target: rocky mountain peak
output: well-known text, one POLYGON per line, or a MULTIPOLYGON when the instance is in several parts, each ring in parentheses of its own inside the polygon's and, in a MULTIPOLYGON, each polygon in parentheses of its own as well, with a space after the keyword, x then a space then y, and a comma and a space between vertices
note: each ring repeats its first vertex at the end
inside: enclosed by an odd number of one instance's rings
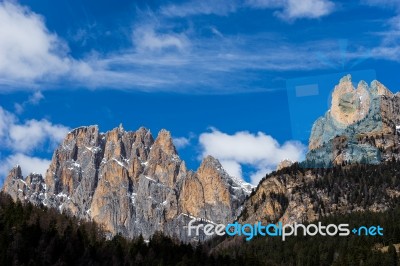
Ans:
POLYGON ((362 80, 358 85, 356 90, 352 83, 350 74, 344 78, 341 79, 339 84, 335 88, 332 94, 332 102, 331 106, 330 113, 332 117, 336 121, 339 126, 345 127, 358 121, 362 119, 367 115, 370 105, 370 93, 368 90, 368 85, 362 80))
POLYGON ((22 174, 22 170, 20 166, 21 165, 17 165, 13 167, 9 173, 6 179, 10 178, 15 179, 21 179, 23 178, 22 174))
POLYGON ((6 190, 12 190, 13 187, 16 183, 18 188, 19 180, 23 180, 22 171, 20 166, 18 165, 17 165, 11 169, 5 180, 3 189, 6 190))
POLYGON ((171 155, 177 154, 177 152, 172 139, 170 132, 164 129, 162 129, 158 134, 158 135, 154 143, 154 147, 161 150, 166 153, 166 154, 171 155))
MULTIPOLYGON (((44 179, 39 175, 30 175, 24 180, 19 167, 13 168, 2 189, 16 199, 44 205, 83 219, 94 220, 103 226, 111 236, 120 233, 127 237, 133 237, 141 234, 147 239, 158 230, 170 236, 176 237, 185 242, 195 240, 189 237, 184 229, 191 217, 219 222, 228 222, 234 219, 251 186, 228 175, 217 160, 211 157, 206 157, 196 173, 187 169, 185 163, 179 158, 170 133, 162 129, 155 140, 148 129, 142 127, 135 131, 127 131, 120 126, 104 133, 99 132, 98 126, 79 127, 69 132, 61 144, 54 152, 51 163, 44 179)), ((205 235, 201 235, 200 240, 205 240, 205 235)))
POLYGON ((286 159, 282 161, 277 165, 276 171, 278 171, 284 168, 289 167, 292 165, 293 165, 294 162, 290 160, 286 159))
POLYGON ((21 167, 18 165, 11 170, 5 180, 2 190, 6 192, 11 195, 14 200, 18 199, 22 201, 28 200, 32 202, 39 203, 40 199, 38 198, 46 196, 42 192, 46 189, 42 175, 34 173, 29 174, 25 179, 23 176, 21 167))
POLYGON ((75 140, 78 141, 86 141, 87 143, 91 143, 97 136, 99 134, 99 130, 97 125, 92 125, 94 126, 89 126, 79 127, 74 129, 69 132, 63 142, 67 142, 75 140))
POLYGON ((400 99, 398 94, 394 94, 379 82, 375 80, 369 85, 364 81, 359 82, 355 89, 352 82, 351 75, 343 77, 333 91, 331 107, 324 116, 317 119, 313 126, 309 141, 309 152, 307 156, 308 160, 316 162, 320 165, 339 164, 344 161, 355 162, 359 162, 363 160, 374 163, 396 156, 393 151, 397 148, 396 139, 396 128, 400 123, 400 99), (373 137, 373 141, 370 141, 369 137, 373 137), (384 137, 388 138, 386 141, 384 137))
POLYGON ((393 93, 381 83, 379 81, 375 80, 371 82, 371 92, 376 95, 386 96, 388 97, 392 97, 393 95, 393 93))
POLYGON ((207 169, 218 170, 223 169, 221 163, 217 159, 210 155, 207 155, 202 161, 198 170, 198 172, 202 172, 206 170, 207 169))

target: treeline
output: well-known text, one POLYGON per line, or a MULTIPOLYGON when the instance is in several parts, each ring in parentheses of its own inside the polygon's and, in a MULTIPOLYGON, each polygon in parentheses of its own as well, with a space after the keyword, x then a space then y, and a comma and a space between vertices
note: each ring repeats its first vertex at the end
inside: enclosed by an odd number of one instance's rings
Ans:
POLYGON ((363 212, 339 216, 332 216, 321 219, 322 224, 335 223, 348 223, 352 226, 362 226, 379 225, 384 228, 384 236, 370 236, 324 237, 320 236, 308 237, 300 236, 287 238, 284 242, 278 237, 257 237, 247 242, 240 238, 224 237, 212 240, 204 244, 195 246, 181 243, 159 234, 152 237, 147 244, 142 237, 130 241, 120 236, 116 236, 110 240, 106 239, 102 230, 95 223, 81 222, 73 218, 60 214, 56 211, 45 207, 36 207, 29 204, 14 203, 8 195, 0 193, 0 265, 395 265, 400 265, 399 257, 393 245, 400 242, 400 205, 396 206, 392 209, 383 213, 363 212), (380 251, 384 246, 388 246, 388 252, 380 251))
POLYGON ((59 213, 53 209, 49 209, 43 206, 37 207, 29 203, 13 202, 10 196, 0 192, 0 265, 107 265, 242 265, 243 261, 233 259, 227 256, 208 256, 202 246, 194 247, 188 244, 184 244, 159 234, 154 235, 147 244, 142 237, 130 241, 118 235, 110 240, 106 239, 104 232, 96 223, 79 221, 74 218, 59 213))
MULTIPOLYGON (((247 242, 240 238, 223 237, 214 239, 206 243, 192 246, 156 233, 147 243, 142 237, 132 240, 117 236, 111 239, 107 239, 103 230, 96 223, 81 221, 42 206, 34 206, 28 203, 15 202, 6 194, 0 192, 0 265, 391 265, 400 266, 399 259, 393 244, 400 244, 400 209, 399 196, 393 195, 391 199, 385 191, 390 188, 396 195, 400 190, 400 164, 394 161, 378 165, 364 165, 340 166, 324 169, 307 169, 297 164, 266 176, 280 176, 282 183, 290 182, 286 178, 293 178, 301 181, 309 170, 318 177, 310 182, 298 182, 304 184, 301 193, 306 193, 315 198, 316 208, 321 209, 322 223, 347 223, 353 226, 379 225, 384 228, 384 236, 373 236, 324 237, 320 236, 308 237, 301 236, 289 237, 283 242, 280 238, 266 237, 256 238, 247 242), (387 211, 378 213, 370 212, 355 212, 344 215, 334 214, 315 191, 326 191, 331 204, 345 196, 349 205, 359 206, 389 202, 387 211), (384 246, 388 247, 386 253, 381 250, 384 246)), ((286 205, 286 199, 277 194, 270 196, 286 205)))

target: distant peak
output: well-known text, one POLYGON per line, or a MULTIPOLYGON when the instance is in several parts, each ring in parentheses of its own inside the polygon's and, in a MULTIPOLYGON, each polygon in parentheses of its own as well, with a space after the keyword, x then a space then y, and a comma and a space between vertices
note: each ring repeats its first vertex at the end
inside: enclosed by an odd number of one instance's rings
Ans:
POLYGON ((158 134, 157 139, 163 139, 167 140, 171 139, 172 142, 172 139, 171 134, 168 130, 162 129, 161 129, 158 134))
POLYGON ((284 168, 289 167, 292 165, 293 165, 294 162, 288 159, 284 159, 286 160, 281 161, 278 165, 276 169, 276 171, 278 171, 284 168))
POLYGON ((154 144, 157 147, 159 147, 164 151, 169 154, 177 154, 176 149, 173 143, 172 137, 170 132, 164 129, 161 129, 159 132, 154 144))
POLYGON ((146 134, 150 133, 150 129, 148 129, 145 127, 141 126, 137 131, 138 132, 146 134))
POLYGON ((217 168, 221 168, 222 170, 222 166, 218 159, 217 159, 210 155, 207 155, 205 158, 204 157, 200 166, 200 169, 204 168, 208 168, 212 167, 217 168))
POLYGON ((22 172, 21 168, 19 164, 18 164, 14 166, 9 173, 9 177, 10 176, 13 178, 23 179, 22 172))
POLYGON ((159 135, 162 135, 171 136, 171 135, 170 131, 169 131, 165 129, 161 129, 159 132, 159 135))
POLYGON ((73 129, 67 134, 71 134, 75 135, 79 133, 79 132, 86 131, 90 130, 90 129, 98 131, 98 125, 91 125, 89 126, 81 126, 73 129))
POLYGON ((393 93, 388 89, 381 83, 377 80, 375 80, 371 82, 371 93, 378 95, 393 96, 393 93))
POLYGON ((17 164, 12 168, 15 169, 18 171, 21 171, 21 166, 18 164, 17 164))
POLYGON ((341 78, 339 83, 350 82, 352 81, 352 76, 349 74, 345 75, 345 76, 341 78))
POLYGON ((361 87, 367 89, 368 87, 368 83, 363 80, 361 80, 358 84, 358 88, 361 87))

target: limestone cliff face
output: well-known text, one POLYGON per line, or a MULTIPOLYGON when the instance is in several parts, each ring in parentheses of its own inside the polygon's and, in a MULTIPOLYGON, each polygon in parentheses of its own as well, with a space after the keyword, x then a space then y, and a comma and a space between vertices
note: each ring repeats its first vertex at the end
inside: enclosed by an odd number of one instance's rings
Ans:
MULTIPOLYGON (((242 203, 253 187, 229 176, 218 161, 210 156, 206 158, 196 172, 187 170, 184 162, 180 159, 174 146, 169 131, 161 130, 155 140, 147 129, 141 128, 135 132, 125 131, 121 126, 105 133, 100 133, 97 126, 76 128, 69 133, 54 153, 51 164, 44 178, 40 175, 32 174, 24 179, 19 166, 12 170, 6 180, 3 189, 14 198, 48 206, 83 219, 91 219, 99 223, 112 235, 119 233, 130 238, 142 234, 144 238, 148 238, 157 231, 161 231, 168 235, 184 241, 197 240, 188 236, 185 227, 193 217, 220 223, 226 223, 233 220, 239 212, 242 203)), ((204 240, 204 235, 200 235, 200 240, 204 240)))
POLYGON ((377 163, 394 157, 400 159, 399 154, 395 151, 399 149, 397 132, 400 128, 400 95, 392 93, 383 85, 377 81, 373 81, 370 86, 362 80, 358 85, 356 90, 353 86, 350 74, 341 79, 338 85, 336 86, 332 95, 332 103, 331 107, 324 116, 320 118, 314 123, 309 141, 309 151, 306 158, 317 166, 323 166, 335 164, 340 164, 344 162, 360 162, 377 163))

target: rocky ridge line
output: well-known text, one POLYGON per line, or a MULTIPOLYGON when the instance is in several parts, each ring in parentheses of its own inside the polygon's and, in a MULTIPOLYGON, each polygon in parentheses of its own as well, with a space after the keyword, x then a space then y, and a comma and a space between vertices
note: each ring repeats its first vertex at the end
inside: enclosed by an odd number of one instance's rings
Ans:
MULTIPOLYGON (((125 131, 122 126, 105 133, 100 133, 97 125, 77 128, 71 131, 54 153, 50 166, 44 178, 40 175, 31 174, 24 179, 18 166, 11 170, 5 182, 2 190, 9 194, 16 200, 27 201, 57 209, 61 212, 98 222, 111 236, 119 233, 130 238, 141 235, 146 239, 150 238, 157 230, 186 242, 199 240, 195 237, 188 237, 185 227, 192 218, 219 223, 227 223, 236 217, 244 200, 251 190, 252 186, 229 176, 216 159, 210 156, 205 158, 196 172, 188 170, 178 155, 169 132, 162 129, 154 140, 149 130, 142 127, 135 132, 125 131)), ((204 240, 205 236, 201 235, 199 239, 204 240)))

